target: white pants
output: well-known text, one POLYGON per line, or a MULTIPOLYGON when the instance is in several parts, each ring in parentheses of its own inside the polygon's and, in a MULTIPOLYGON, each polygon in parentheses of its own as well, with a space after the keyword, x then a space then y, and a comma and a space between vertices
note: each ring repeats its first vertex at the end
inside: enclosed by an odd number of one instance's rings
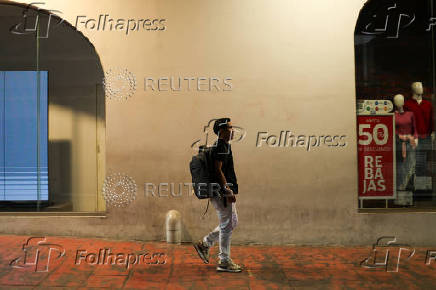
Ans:
POLYGON ((221 261, 228 261, 230 258, 230 246, 232 231, 236 226, 238 221, 237 213, 236 208, 236 204, 234 203, 227 202, 227 207, 224 208, 223 199, 218 197, 214 197, 209 199, 215 208, 218 216, 219 221, 219 225, 211 232, 203 238, 203 241, 210 247, 214 245, 217 240, 219 240, 220 251, 218 256, 221 261))

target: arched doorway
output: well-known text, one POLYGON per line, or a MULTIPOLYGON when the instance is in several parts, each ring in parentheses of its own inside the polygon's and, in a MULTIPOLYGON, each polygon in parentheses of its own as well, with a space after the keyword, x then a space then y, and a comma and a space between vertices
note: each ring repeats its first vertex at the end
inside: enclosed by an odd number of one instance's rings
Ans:
POLYGON ((104 160, 105 102, 102 84, 104 73, 99 57, 94 47, 86 37, 67 22, 56 16, 54 11, 49 11, 33 6, 5 1, 0 1, 0 38, 3 42, 0 46, 0 69, 3 80, 3 103, 4 119, 0 119, 3 135, 2 145, 3 165, 2 191, 0 195, 1 211, 59 211, 92 212, 104 210, 104 202, 100 195, 105 171, 104 160), (33 168, 19 177, 12 168, 18 164, 23 168, 28 165, 33 168), (22 156, 21 164, 15 156, 22 156), (23 87, 28 87, 28 92, 23 92, 23 87), (22 192, 28 192, 25 198, 22 192), (28 118, 29 114, 36 117, 28 118), (17 101, 18 95, 22 99, 17 101))

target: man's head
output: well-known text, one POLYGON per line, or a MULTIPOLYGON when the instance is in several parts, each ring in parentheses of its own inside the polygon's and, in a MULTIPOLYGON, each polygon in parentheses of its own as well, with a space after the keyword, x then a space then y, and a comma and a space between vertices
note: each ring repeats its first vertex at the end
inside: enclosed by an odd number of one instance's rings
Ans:
POLYGON ((232 139, 233 135, 232 132, 232 126, 230 118, 220 118, 215 121, 213 129, 214 133, 218 135, 219 138, 223 139, 228 142, 228 141, 232 139))

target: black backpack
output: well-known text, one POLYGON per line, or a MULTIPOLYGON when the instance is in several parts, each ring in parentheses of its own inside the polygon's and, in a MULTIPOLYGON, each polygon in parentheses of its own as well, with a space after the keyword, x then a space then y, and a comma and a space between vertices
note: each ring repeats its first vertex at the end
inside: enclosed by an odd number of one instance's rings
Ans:
POLYGON ((219 185, 213 182, 213 174, 214 176, 212 155, 212 147, 207 147, 204 145, 199 147, 199 153, 192 157, 190 164, 190 171, 192 176, 192 180, 194 192, 198 199, 204 199, 212 197, 219 192, 219 185))

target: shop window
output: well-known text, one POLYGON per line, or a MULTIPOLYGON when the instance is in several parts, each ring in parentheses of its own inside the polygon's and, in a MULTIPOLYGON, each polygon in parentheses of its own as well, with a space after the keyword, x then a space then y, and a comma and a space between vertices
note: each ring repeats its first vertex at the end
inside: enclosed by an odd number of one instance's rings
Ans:
POLYGON ((50 11, 32 5, 1 1, 0 6, 0 57, 0 172, 0 214, 12 212, 59 212, 86 213, 105 212, 105 203, 101 193, 105 174, 105 99, 103 85, 104 74, 100 59, 89 39, 67 22, 61 19, 50 11))
POLYGON ((370 0, 364 6, 360 13, 355 30, 355 47, 358 153, 358 205, 359 209, 380 208, 417 210, 436 209, 436 181, 435 126, 434 122, 436 81, 435 74, 435 32, 433 28, 435 11, 433 0, 414 1, 370 0))

